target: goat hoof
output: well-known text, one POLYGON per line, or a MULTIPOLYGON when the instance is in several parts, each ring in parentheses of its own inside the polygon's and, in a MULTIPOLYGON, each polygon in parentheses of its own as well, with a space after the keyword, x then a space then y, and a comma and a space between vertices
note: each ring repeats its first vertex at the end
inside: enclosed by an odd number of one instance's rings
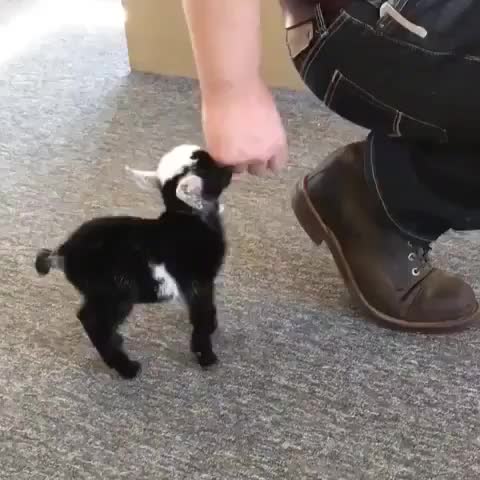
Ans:
POLYGON ((141 366, 140 362, 136 361, 130 361, 117 370, 120 376, 125 379, 132 379, 136 377, 137 377, 141 370, 141 366))
POLYGON ((197 352, 196 354, 199 365, 204 368, 210 367, 218 362, 218 359, 214 352, 197 352))

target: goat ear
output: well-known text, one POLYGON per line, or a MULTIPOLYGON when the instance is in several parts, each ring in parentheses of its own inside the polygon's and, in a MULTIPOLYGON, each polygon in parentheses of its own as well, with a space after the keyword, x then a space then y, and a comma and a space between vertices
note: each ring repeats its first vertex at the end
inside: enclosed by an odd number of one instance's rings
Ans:
POLYGON ((177 198, 178 198, 185 203, 191 207, 195 209, 202 210, 204 205, 202 195, 203 183, 202 179, 198 176, 193 174, 188 174, 179 180, 176 191, 177 198))
POLYGON ((134 169, 126 165, 125 169, 132 174, 135 181, 139 187, 145 190, 154 188, 158 182, 157 171, 146 171, 134 169))

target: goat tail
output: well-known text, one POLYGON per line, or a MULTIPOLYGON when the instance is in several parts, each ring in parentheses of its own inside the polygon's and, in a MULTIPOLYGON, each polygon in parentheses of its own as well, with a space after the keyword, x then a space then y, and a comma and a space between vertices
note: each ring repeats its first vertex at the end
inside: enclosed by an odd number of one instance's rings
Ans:
POLYGON ((52 268, 58 268, 63 269, 63 256, 57 255, 59 254, 55 251, 45 248, 40 250, 37 254, 35 262, 35 269, 39 275, 44 276, 48 274, 52 268))

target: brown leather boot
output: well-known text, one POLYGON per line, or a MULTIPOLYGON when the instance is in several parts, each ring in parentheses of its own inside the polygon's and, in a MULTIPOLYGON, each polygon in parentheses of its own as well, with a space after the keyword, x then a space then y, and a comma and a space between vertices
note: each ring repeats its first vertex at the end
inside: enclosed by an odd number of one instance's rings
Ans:
POLYGON ((443 330, 459 328, 477 319, 478 305, 473 290, 462 280, 431 266, 428 257, 429 246, 411 242, 402 237, 389 221, 377 197, 369 190, 363 171, 365 148, 365 143, 355 143, 335 152, 321 165, 299 183, 293 197, 292 206, 301 226, 316 244, 326 242, 350 292, 374 319, 393 327, 416 330, 443 330))

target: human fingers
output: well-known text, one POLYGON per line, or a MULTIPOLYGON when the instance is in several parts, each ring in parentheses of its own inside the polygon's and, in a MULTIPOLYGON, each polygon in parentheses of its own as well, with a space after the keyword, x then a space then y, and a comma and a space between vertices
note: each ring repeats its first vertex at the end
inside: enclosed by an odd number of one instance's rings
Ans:
POLYGON ((248 171, 251 175, 260 176, 265 176, 267 172, 267 166, 268 162, 256 161, 251 163, 248 166, 248 171))
POLYGON ((247 169, 247 165, 246 165, 242 163, 242 164, 233 165, 233 169, 234 175, 239 175, 244 174, 247 169))
POLYGON ((268 167, 272 172, 276 174, 280 172, 286 165, 288 161, 288 148, 286 144, 282 144, 281 146, 277 148, 275 155, 272 156, 268 163, 268 167))

